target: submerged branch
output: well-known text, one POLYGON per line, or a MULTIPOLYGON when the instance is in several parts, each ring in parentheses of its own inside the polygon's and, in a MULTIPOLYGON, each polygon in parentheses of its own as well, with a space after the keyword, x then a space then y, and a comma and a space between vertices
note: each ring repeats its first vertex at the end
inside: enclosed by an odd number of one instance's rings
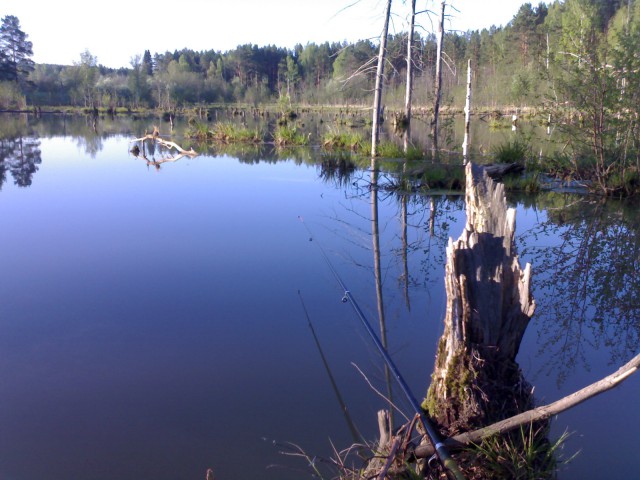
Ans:
MULTIPOLYGON (((614 373, 553 403, 530 410, 480 429, 471 432, 463 433, 447 439, 443 442, 449 449, 458 449, 470 444, 479 442, 485 438, 498 434, 503 434, 520 426, 548 419, 618 385, 640 368, 640 353, 614 373)), ((419 458, 428 458, 434 454, 434 447, 428 443, 417 447, 414 455, 419 458)))

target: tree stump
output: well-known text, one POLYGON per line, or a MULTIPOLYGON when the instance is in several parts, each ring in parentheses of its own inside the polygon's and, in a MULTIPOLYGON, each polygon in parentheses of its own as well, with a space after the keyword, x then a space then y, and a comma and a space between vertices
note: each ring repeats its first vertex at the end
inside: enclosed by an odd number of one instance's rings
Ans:
POLYGON ((532 407, 531 388, 524 379, 515 360, 524 332, 536 307, 530 291, 531 265, 521 268, 514 244, 515 222, 515 210, 507 208, 504 186, 492 180, 482 167, 469 163, 466 167, 466 197, 467 223, 458 241, 449 240, 445 276, 447 302, 444 332, 439 342, 432 381, 423 405, 431 417, 449 435, 486 425, 532 407))

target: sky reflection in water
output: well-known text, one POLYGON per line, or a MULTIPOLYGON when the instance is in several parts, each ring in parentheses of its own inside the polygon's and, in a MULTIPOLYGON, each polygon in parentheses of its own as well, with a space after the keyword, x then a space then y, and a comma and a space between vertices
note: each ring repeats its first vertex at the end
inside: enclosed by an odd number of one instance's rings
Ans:
MULTIPOLYGON (((128 154, 127 137, 107 137, 92 157, 70 137, 41 138, 42 160, 29 188, 18 188, 9 174, 0 194, 0 392, 0 478, 27 480, 35 478, 70 479, 201 478, 210 466, 220 478, 303 478, 304 461, 279 455, 277 442, 294 442, 313 454, 330 455, 330 439, 339 449, 353 443, 300 305, 299 290, 341 392, 359 429, 368 438, 375 436, 375 412, 384 405, 351 363, 355 363, 383 391, 381 364, 348 305, 339 302, 342 294, 316 247, 319 242, 367 315, 377 326, 369 199, 352 185, 345 189, 320 181, 318 168, 289 162, 246 164, 228 156, 185 158, 155 170, 128 154), (312 242, 298 216, 313 230, 312 242)), ((442 257, 447 237, 460 235, 463 211, 459 200, 438 198, 434 236, 429 236, 429 200, 409 199, 408 260, 410 310, 404 293, 399 200, 394 195, 380 196, 380 222, 384 294, 391 353, 419 398, 427 388, 443 315, 442 257)), ((633 377, 627 384, 561 416, 553 428, 578 432, 568 448, 584 450, 562 478, 628 477, 640 473, 640 461, 631 454, 638 444, 630 434, 640 426, 632 409, 640 391, 640 382, 633 377), (613 463, 593 461, 602 450, 618 459, 613 463), (602 441, 617 443, 617 448, 602 447, 602 441)), ((519 362, 541 401, 551 401, 615 370, 620 364, 609 365, 610 349, 583 347, 591 372, 578 365, 559 383, 552 360, 543 354, 550 319, 539 309, 523 343, 519 362)), ((560 242, 560 236, 534 237, 532 233, 548 213, 519 205, 518 229, 527 234, 522 242, 560 242)))

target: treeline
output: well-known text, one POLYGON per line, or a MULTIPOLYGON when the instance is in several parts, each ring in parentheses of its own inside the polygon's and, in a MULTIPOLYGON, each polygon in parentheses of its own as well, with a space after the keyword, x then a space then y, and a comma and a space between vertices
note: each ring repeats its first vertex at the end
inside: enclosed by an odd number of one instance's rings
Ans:
MULTIPOLYGON (((281 100, 313 104, 369 104, 375 71, 367 66, 377 53, 377 45, 367 39, 352 44, 330 43, 298 45, 292 50, 275 46, 242 45, 228 52, 185 50, 153 54, 148 50, 132 58, 130 68, 112 69, 99 64, 99 60, 88 51, 81 53, 78 61, 69 66, 38 64, 28 69, 28 82, 22 82, 21 89, 29 106, 69 106, 109 108, 157 108, 168 110, 192 104, 241 103, 256 105, 281 100)), ((540 73, 549 67, 550 56, 557 54, 563 35, 562 30, 563 18, 574 4, 598 4, 599 27, 604 31, 621 6, 621 1, 574 0, 547 5, 541 2, 536 6, 526 2, 507 26, 467 32, 447 32, 445 36, 443 83, 445 103, 462 108, 467 59, 471 59, 474 70, 474 105, 491 108, 537 106, 550 92, 540 73)), ((415 35, 415 72, 414 101, 417 106, 431 105, 436 51, 435 34, 415 35)), ((385 104, 393 107, 402 105, 406 76, 406 32, 388 37, 385 95, 385 104)), ((431 24, 425 14, 418 16, 418 23, 431 24)), ((634 1, 623 4, 626 10, 634 1)))
MULTIPOLYGON (((228 52, 184 50, 153 54, 148 50, 132 58, 130 68, 112 69, 99 64, 99 60, 88 51, 81 53, 78 61, 71 66, 36 64, 21 89, 27 104, 37 106, 71 106, 109 108, 158 108, 166 110, 193 104, 214 103, 244 103, 254 105, 282 100, 314 104, 369 104, 374 80, 374 68, 368 67, 377 54, 377 45, 368 39, 351 44, 343 43, 299 44, 293 50, 274 46, 242 45, 228 52)), ((548 8, 541 3, 537 8, 527 4, 508 26, 469 32, 448 32, 445 37, 445 68, 443 78, 445 100, 459 105, 466 76, 466 62, 469 57, 479 69, 476 78, 482 77, 475 99, 478 104, 493 106, 532 103, 535 89, 527 75, 534 64, 539 63, 543 49, 542 28, 548 8)), ((415 34, 414 65, 416 74, 414 100, 417 105, 430 105, 431 100, 436 50, 435 34, 415 34)), ((385 95, 385 103, 390 106, 401 105, 405 87, 407 38, 406 32, 388 37, 385 95)), ((418 22, 430 26, 430 20, 423 14, 418 16, 418 22)))
MULTIPOLYGON (((461 110, 465 100, 467 60, 471 60, 474 109, 535 109, 568 133, 564 153, 554 160, 553 170, 560 176, 587 177, 606 193, 630 192, 640 190, 640 37, 640 0, 557 0, 547 3, 524 3, 507 26, 467 32, 447 32, 444 39, 443 104, 461 110)), ((298 45, 292 49, 243 45, 227 52, 186 50, 153 54, 148 50, 132 59, 130 68, 110 69, 100 65, 97 58, 86 50, 72 66, 33 65, 31 45, 15 17, 4 17, 0 31, 0 107, 74 106, 95 109, 129 109, 152 108, 169 112, 184 106, 220 103, 242 103, 256 106, 268 103, 335 105, 372 105, 377 45, 368 39, 355 42, 298 45)), ((413 112, 423 107, 428 114, 433 102, 436 38, 430 33, 415 36, 414 63, 413 112)), ((407 33, 400 33, 388 36, 383 104, 390 109, 402 108, 405 96, 407 33)), ((416 20, 423 25, 431 24, 424 13, 416 20)))

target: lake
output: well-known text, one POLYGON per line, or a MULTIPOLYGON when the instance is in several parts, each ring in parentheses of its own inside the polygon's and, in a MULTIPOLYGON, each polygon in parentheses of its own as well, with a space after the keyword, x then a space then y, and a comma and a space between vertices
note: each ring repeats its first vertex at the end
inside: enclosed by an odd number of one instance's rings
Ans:
MULTIPOLYGON (((391 188, 378 194, 381 279, 379 292, 375 281, 369 172, 355 167, 335 173, 322 166, 328 156, 317 148, 263 153, 247 146, 230 153, 196 147, 202 154, 172 162, 159 150, 150 162, 130 154, 131 142, 159 119, 101 118, 96 129, 85 117, 1 115, 0 134, 0 480, 199 479, 212 467, 218 479, 309 479, 312 472, 305 457, 282 454, 303 451, 317 462, 354 443, 353 427, 369 441, 377 436, 376 412, 386 406, 383 364, 349 304, 342 302, 343 292, 331 269, 336 271, 376 330, 382 303, 390 353, 417 398, 427 390, 444 316, 444 250, 449 237, 458 238, 464 224, 464 204, 459 192, 401 195, 391 188)), ((518 246, 522 260, 534 264, 533 292, 539 307, 524 337, 518 361, 540 404, 549 403, 615 371, 640 350, 640 216, 637 203, 547 192, 534 196, 510 195, 509 200, 517 210, 518 246)), ((572 433, 561 455, 580 454, 559 472, 562 479, 640 478, 638 448, 640 377, 634 375, 620 386, 562 414, 552 422, 552 437, 572 433)), ((394 173, 382 172, 380 181, 394 184, 394 173)), ((396 391, 393 398, 402 410, 409 411, 396 391)), ((178 128, 172 140, 185 144, 178 128)))

